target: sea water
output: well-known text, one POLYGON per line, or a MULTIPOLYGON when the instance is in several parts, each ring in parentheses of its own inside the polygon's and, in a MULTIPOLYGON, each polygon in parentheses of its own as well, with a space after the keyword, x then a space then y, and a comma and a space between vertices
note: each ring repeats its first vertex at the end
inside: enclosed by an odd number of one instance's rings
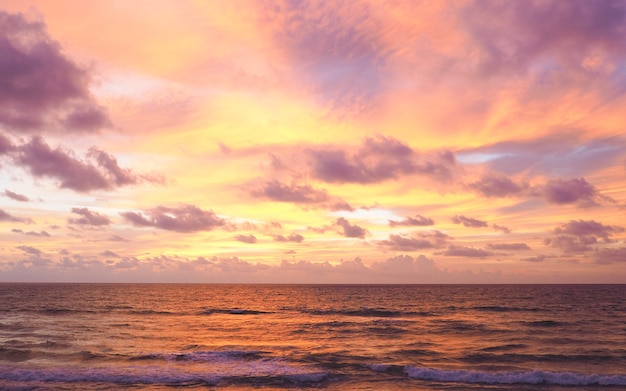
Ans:
POLYGON ((220 389, 425 390, 626 390, 626 285, 234 285, 166 284, 0 284, 0 390, 117 390, 220 389))

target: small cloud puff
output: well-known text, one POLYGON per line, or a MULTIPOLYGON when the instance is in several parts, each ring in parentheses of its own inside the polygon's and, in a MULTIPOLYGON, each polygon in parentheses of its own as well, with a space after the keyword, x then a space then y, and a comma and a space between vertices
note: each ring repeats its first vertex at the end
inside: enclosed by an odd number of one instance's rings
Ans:
POLYGON ((211 210, 203 210, 193 205, 184 204, 177 207, 158 206, 152 209, 142 212, 122 212, 121 216, 135 226, 153 227, 166 230, 185 233, 211 230, 225 225, 226 221, 218 216, 211 210))
POLYGON ((418 214, 414 217, 408 216, 401 220, 389 220, 389 224, 391 227, 400 226, 427 226, 434 225, 434 219, 425 217, 418 214))
POLYGON ((488 226, 487 222, 472 218, 466 217, 462 215, 456 215, 451 218, 453 223, 457 224, 461 224, 466 227, 486 227, 488 226))
POLYGON ((339 217, 333 224, 342 228, 343 234, 345 237, 354 238, 364 238, 368 233, 367 229, 360 227, 361 226, 351 224, 349 221, 342 217, 339 217))
POLYGON ((75 218, 69 218, 67 223, 74 224, 82 225, 99 226, 108 225, 111 223, 110 219, 106 216, 99 213, 90 211, 86 208, 72 208, 71 212, 83 217, 75 218))
POLYGON ((24 202, 29 202, 30 200, 27 196, 16 193, 6 189, 5 190, 2 194, 7 197, 17 201, 24 202))

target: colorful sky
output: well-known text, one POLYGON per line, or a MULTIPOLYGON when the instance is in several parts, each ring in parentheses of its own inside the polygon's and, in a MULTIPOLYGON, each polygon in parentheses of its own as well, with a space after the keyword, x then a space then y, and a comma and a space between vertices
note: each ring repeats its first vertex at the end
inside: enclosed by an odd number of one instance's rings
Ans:
POLYGON ((2 0, 0 15, 0 281, 53 281, 366 283, 626 283, 626 1, 503 1, 246 1, 2 0))

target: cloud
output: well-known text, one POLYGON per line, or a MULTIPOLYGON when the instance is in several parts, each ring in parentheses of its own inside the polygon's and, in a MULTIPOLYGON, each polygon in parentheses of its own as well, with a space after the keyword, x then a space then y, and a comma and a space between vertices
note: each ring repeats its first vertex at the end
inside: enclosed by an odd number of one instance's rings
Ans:
POLYGON ((252 244, 257 242, 257 238, 253 235, 251 234, 247 235, 239 234, 234 237, 234 239, 241 242, 246 243, 252 244))
POLYGON ((29 142, 17 147, 18 154, 15 158, 15 162, 29 170, 34 177, 46 177, 59 180, 59 186, 80 192, 88 192, 94 190, 111 190, 120 186, 136 184, 141 180, 153 182, 159 182, 147 176, 139 176, 126 169, 120 169, 115 158, 93 147, 87 156, 96 160, 96 164, 75 158, 71 152, 64 150, 60 147, 53 149, 39 136, 35 136, 29 142))
POLYGON ((119 236, 120 235, 112 235, 106 239, 107 241, 120 242, 127 242, 128 240, 119 236))
POLYGON ((22 202, 29 202, 30 200, 29 198, 23 195, 16 193, 13 192, 9 190, 5 189, 5 190, 2 194, 11 199, 22 202))
POLYGON ((554 236, 544 240, 544 244, 560 249, 567 253, 575 253, 588 252, 593 250, 592 245, 598 244, 598 239, 602 239, 606 243, 612 242, 610 237, 616 233, 624 232, 624 228, 617 226, 604 225, 593 220, 570 220, 569 222, 561 225, 553 230, 554 236))
POLYGON ((260 189, 253 190, 251 193, 254 197, 261 198, 265 198, 279 202, 288 202, 308 204, 313 204, 326 202, 330 200, 328 193, 324 190, 318 190, 308 185, 298 185, 294 184, 290 185, 284 185, 275 180, 263 183, 260 189))
POLYGON ((203 210, 193 205, 184 204, 177 207, 169 207, 161 206, 142 212, 122 212, 121 216, 129 222, 136 226, 144 226, 185 233, 211 230, 217 227, 224 226, 226 223, 224 219, 220 218, 212 211, 203 210))
POLYGON ((448 180, 453 174, 456 164, 456 160, 453 154, 446 150, 433 152, 428 154, 419 154, 406 145, 395 139, 381 136, 366 138, 363 143, 354 154, 350 154, 345 150, 333 147, 321 148, 310 148, 307 153, 310 160, 310 168, 312 176, 319 180, 331 183, 355 183, 364 184, 377 183, 407 175, 422 175, 443 181, 448 180))
MULTIPOLYGON (((475 41, 474 50, 478 51, 474 70, 485 77, 495 77, 513 74, 525 74, 531 72, 546 72, 555 67, 568 76, 567 80, 571 83, 576 75, 584 80, 593 76, 593 70, 586 68, 583 59, 596 55, 602 58, 615 59, 623 58, 624 54, 626 33, 622 27, 626 22, 626 10, 623 3, 616 1, 594 1, 574 0, 566 5, 558 1, 531 2, 517 1, 504 3, 495 1, 478 1, 469 3, 459 14, 460 19, 475 41), (546 64, 543 69, 534 69, 535 65, 542 63, 546 64)), ((617 77, 615 69, 608 77, 617 77)))
MULTIPOLYGON (((575 176, 593 172, 615 165, 624 155, 626 141, 625 137, 612 137, 589 139, 586 135, 590 134, 592 130, 572 130, 554 129, 549 135, 528 140, 510 140, 481 146, 477 148, 458 151, 457 155, 460 161, 476 161, 485 163, 488 168, 497 172, 512 175, 520 173, 559 176, 575 176)), ((514 182, 510 189, 515 191, 515 186, 526 186, 514 182)), ((475 191, 479 189, 482 181, 478 181, 475 191)), ((498 174, 489 174, 498 178, 503 178, 498 174)), ((491 187, 487 187, 487 193, 491 187)))
POLYGON ((293 233, 287 236, 281 235, 274 235, 273 237, 275 241, 280 242, 294 242, 298 243, 302 242, 304 239, 303 235, 293 233))
POLYGON ((536 263, 545 261, 548 258, 544 255, 540 255, 538 256, 528 257, 520 259, 521 261, 525 262, 529 262, 536 263))
POLYGON ((513 231, 509 228, 505 226, 501 226, 494 223, 492 226, 494 230, 502 232, 507 234, 512 232, 513 231))
POLYGON ((556 204, 569 204, 579 202, 593 203, 593 200, 597 194, 595 187, 590 184, 583 178, 575 178, 568 180, 551 180, 539 190, 548 202, 556 204))
POLYGON ((4 134, 0 133, 0 155, 5 154, 6 154, 14 149, 14 146, 11 140, 7 137, 4 134))
POLYGON ((430 218, 427 218, 418 214, 414 218, 409 216, 406 217, 402 220, 396 221, 398 220, 389 220, 389 224, 391 227, 400 226, 427 226, 434 225, 434 220, 430 218))
POLYGON ((478 248, 450 245, 448 249, 442 252, 441 255, 448 256, 471 257, 484 258, 493 255, 491 252, 478 248))
POLYGON ((452 217, 451 221, 456 224, 461 224, 466 227, 486 227, 488 226, 487 222, 479 220, 472 218, 466 217, 462 215, 456 215, 452 217))
POLYGON ((30 236, 41 237, 49 237, 51 236, 48 232, 44 231, 43 230, 39 232, 33 231, 28 231, 26 232, 20 229, 12 229, 11 232, 16 233, 18 233, 30 236))
POLYGON ((530 247, 525 243, 502 243, 490 244, 492 243, 488 244, 487 245, 488 248, 494 250, 517 251, 521 251, 530 250, 530 247))
POLYGON ((90 211, 86 208, 72 208, 71 212, 83 217, 75 218, 69 218, 68 223, 72 224, 85 225, 98 226, 109 225, 111 222, 109 218, 99 213, 90 211))
POLYGON ((259 12, 262 16, 263 24, 273 26, 275 30, 272 35, 275 47, 279 47, 289 60, 289 69, 293 73, 293 77, 307 89, 312 89, 318 102, 327 107, 336 115, 358 114, 374 107, 380 95, 386 90, 387 79, 383 77, 386 60, 391 54, 389 49, 379 33, 383 27, 372 10, 372 5, 359 1, 338 1, 331 3, 278 1, 275 7, 264 7, 259 12))
POLYGON ((376 242, 381 246, 387 247, 395 251, 415 251, 423 249, 436 248, 442 247, 450 237, 447 235, 439 231, 434 231, 430 232, 423 232, 415 233, 413 236, 409 237, 393 234, 389 235, 389 239, 376 242))
POLYGON ((30 224, 34 223, 32 219, 28 218, 26 218, 16 217, 8 213, 1 209, 0 210, 0 222, 4 221, 13 222, 17 222, 21 223, 30 224))
POLYGON ((367 230, 359 226, 350 224, 349 221, 342 217, 339 217, 334 223, 334 225, 341 227, 343 231, 343 236, 351 238, 364 238, 368 232, 367 230))
POLYGON ((599 264, 626 263, 626 247, 621 247, 619 248, 606 248, 598 250, 594 255, 595 262, 599 264))
POLYGON ((95 102, 88 89, 90 79, 88 73, 65 56, 60 45, 48 36, 44 23, 39 20, 30 20, 21 14, 12 14, 0 11, 0 88, 0 125, 6 129, 22 133, 53 129, 67 131, 93 131, 111 124, 104 109, 95 102))
POLYGON ((574 253, 587 252, 594 249, 590 246, 597 243, 597 238, 593 236, 582 236, 580 237, 563 235, 559 235, 544 240, 544 244, 560 249, 567 253, 574 253))
POLYGON ((526 184, 518 184, 509 178, 503 175, 492 174, 483 176, 479 181, 470 184, 467 186, 485 197, 501 197, 514 196, 519 194, 529 186, 526 184))
POLYGON ((624 232, 624 228, 617 226, 605 225, 592 220, 584 220, 581 219, 577 220, 572 220, 554 229, 553 233, 577 236, 595 236, 604 239, 605 241, 609 241, 609 237, 615 233, 619 233, 624 232))
POLYGON ((41 256, 42 255, 42 251, 34 247, 23 245, 19 246, 17 248, 25 252, 25 253, 37 256, 41 256))
POLYGON ((107 257, 112 257, 117 258, 120 256, 114 252, 110 250, 104 250, 100 255, 107 257))

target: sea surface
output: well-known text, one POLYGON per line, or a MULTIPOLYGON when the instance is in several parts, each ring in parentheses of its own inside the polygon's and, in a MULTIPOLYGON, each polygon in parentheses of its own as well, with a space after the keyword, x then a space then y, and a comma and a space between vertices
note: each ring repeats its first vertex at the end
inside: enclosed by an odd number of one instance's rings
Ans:
POLYGON ((626 285, 241 285, 161 284, 0 284, 0 390, 177 390, 182 389, 245 390, 310 389, 333 390, 626 390, 626 285))

